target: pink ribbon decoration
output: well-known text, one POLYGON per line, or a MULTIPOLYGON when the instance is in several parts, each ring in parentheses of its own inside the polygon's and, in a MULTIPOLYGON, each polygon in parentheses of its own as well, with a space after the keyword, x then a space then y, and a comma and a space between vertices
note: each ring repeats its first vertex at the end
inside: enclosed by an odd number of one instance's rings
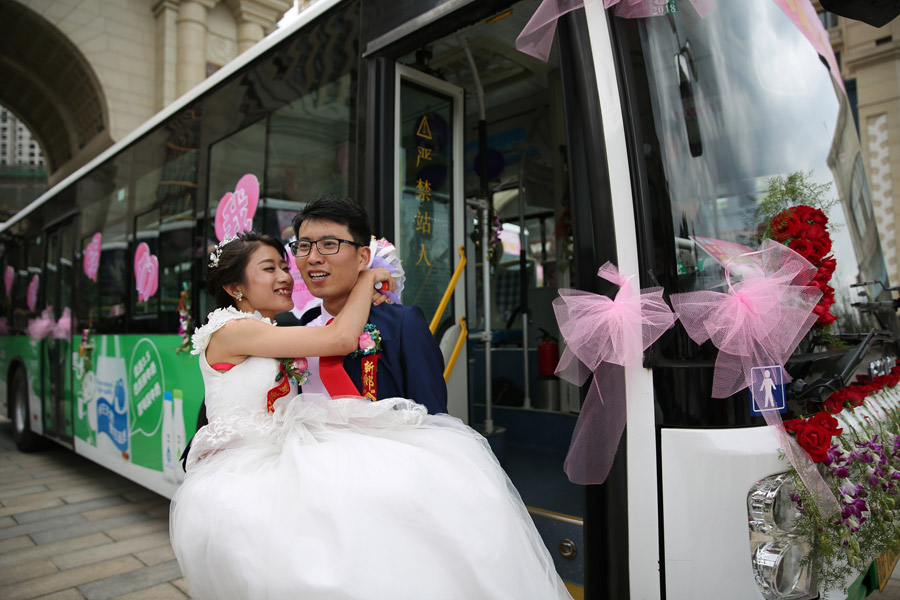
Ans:
POLYGON ((587 292, 561 288, 560 296, 553 301, 553 306, 566 347, 556 369, 556 374, 581 387, 592 372, 594 376, 577 422, 564 467, 571 482, 579 484, 599 484, 605 481, 613 462, 626 421, 625 366, 640 366, 643 352, 674 324, 675 318, 662 296, 663 288, 652 288, 636 293, 629 277, 621 276, 614 265, 608 262, 597 271, 599 276, 619 286, 615 299, 587 292))
POLYGON ((214 224, 217 237, 220 242, 252 228, 253 220, 259 202, 259 182, 254 174, 246 174, 239 179, 234 192, 227 192, 220 200, 216 212, 214 224))
MULTIPOLYGON (((755 268, 747 268, 742 282, 732 285, 730 279, 730 261, 724 266, 728 292, 698 291, 671 295, 672 306, 690 337, 699 345, 710 339, 719 351, 716 363, 712 396, 718 398, 728 397, 752 384, 750 367, 777 364, 783 366, 818 318, 812 311, 822 297, 822 291, 810 284, 816 273, 816 268, 800 255, 786 246, 771 240, 764 240, 761 251, 747 254, 755 256, 755 268)), ((786 381, 791 381, 786 372, 786 381)))
POLYGON ((43 310, 39 316, 29 321, 26 327, 26 333, 33 342, 38 342, 42 340, 52 333, 56 326, 56 320, 54 317, 52 307, 48 306, 43 310))
MULTIPOLYGON (((745 254, 740 257, 754 259, 751 263, 744 262, 744 277, 740 283, 732 285, 730 275, 731 258, 725 265, 725 276, 728 292, 700 291, 670 295, 673 309, 690 337, 699 345, 710 339, 718 349, 713 385, 712 396, 718 398, 728 397, 752 384, 752 367, 777 364, 783 366, 818 318, 812 311, 822 297, 821 289, 809 285, 817 271, 806 259, 785 245, 765 239, 759 251, 745 254)), ((794 466, 825 518, 839 511, 839 505, 815 465, 808 456, 785 431, 779 411, 761 411, 768 424, 773 427, 790 462, 794 466)), ((791 380, 785 369, 785 381, 791 380)))
POLYGON ((39 275, 34 274, 27 288, 26 297, 26 303, 30 313, 36 312, 37 300, 39 289, 39 275))
POLYGON ((11 294, 15 276, 15 271, 13 267, 8 265, 5 270, 4 275, 5 290, 8 298, 11 294))
MULTIPOLYGON (((546 62, 550 53, 558 19, 567 13, 584 6, 586 0, 543 0, 516 40, 516 49, 546 62)), ((676 0, 603 0, 604 9, 615 7, 615 15, 624 18, 641 18, 663 15, 677 11, 676 0)), ((690 0, 700 17, 704 18, 714 8, 713 0, 690 0)))
POLYGON ((155 294, 158 288, 158 258, 152 254, 149 247, 145 242, 141 242, 136 248, 134 262, 135 286, 138 293, 138 301, 143 303, 155 294))
POLYGON ((52 338, 61 340, 71 338, 73 326, 71 309, 65 306, 59 319, 55 324, 52 333, 52 338))
POLYGON ((101 254, 102 236, 101 232, 96 232, 92 237, 91 242, 85 247, 83 259, 83 270, 85 274, 91 281, 96 282, 101 254))

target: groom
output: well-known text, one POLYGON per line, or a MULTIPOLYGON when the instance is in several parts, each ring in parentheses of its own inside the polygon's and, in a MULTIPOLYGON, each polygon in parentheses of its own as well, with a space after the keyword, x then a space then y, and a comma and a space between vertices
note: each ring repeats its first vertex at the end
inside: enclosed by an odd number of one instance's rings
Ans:
MULTIPOLYGON (((337 395, 363 395, 375 399, 398 397, 408 398, 424 405, 431 414, 447 412, 447 391, 443 376, 443 356, 418 306, 382 303, 371 308, 368 321, 380 335, 380 352, 366 356, 309 358, 310 378, 301 391, 337 395)), ((296 264, 310 293, 323 301, 321 306, 308 310, 301 318, 300 325, 323 326, 342 310, 361 272, 369 264, 371 235, 366 211, 355 201, 333 195, 327 195, 309 204, 295 216, 293 226, 297 240, 296 264), (323 240, 338 241, 336 252, 333 243, 326 245, 323 240)))

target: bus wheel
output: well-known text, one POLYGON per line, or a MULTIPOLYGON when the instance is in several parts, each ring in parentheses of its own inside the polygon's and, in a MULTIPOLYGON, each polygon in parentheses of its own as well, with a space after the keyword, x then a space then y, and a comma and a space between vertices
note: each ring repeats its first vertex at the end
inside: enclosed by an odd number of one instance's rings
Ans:
POLYGON ((42 438, 31 431, 28 404, 28 386, 27 379, 24 369, 20 368, 15 370, 10 384, 11 414, 13 425, 13 439, 19 451, 26 452, 34 452, 42 447, 42 438))

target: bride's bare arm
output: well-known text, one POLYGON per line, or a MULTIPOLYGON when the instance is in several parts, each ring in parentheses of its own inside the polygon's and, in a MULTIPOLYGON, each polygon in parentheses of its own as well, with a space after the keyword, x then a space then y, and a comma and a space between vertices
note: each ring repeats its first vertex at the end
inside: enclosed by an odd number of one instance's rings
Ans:
POLYGON ((230 362, 236 364, 249 356, 280 358, 288 357, 331 356, 348 354, 357 348, 359 336, 368 318, 374 283, 381 282, 392 287, 393 282, 387 269, 371 269, 362 272, 343 309, 331 324, 323 327, 274 327, 254 319, 240 319, 229 321, 211 337, 206 358, 216 357, 215 362, 230 362))

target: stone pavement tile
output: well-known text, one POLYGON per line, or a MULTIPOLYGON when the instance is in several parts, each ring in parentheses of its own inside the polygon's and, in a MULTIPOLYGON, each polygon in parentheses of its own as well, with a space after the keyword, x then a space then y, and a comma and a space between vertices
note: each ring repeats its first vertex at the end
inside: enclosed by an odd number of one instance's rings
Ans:
MULTIPOLYGON (((99 544, 89 548, 75 549, 65 553, 53 553, 52 560, 59 569, 64 570, 120 556, 137 553, 160 546, 162 544, 169 545, 168 532, 159 532, 144 536, 132 538, 118 542, 99 544)), ((108 536, 102 534, 105 539, 109 540, 108 536)), ((146 566, 148 562, 142 560, 146 566)))
POLYGON ((107 507, 84 511, 80 512, 86 520, 95 520, 139 512, 146 512, 152 516, 156 516, 150 513, 150 509, 155 508, 155 503, 133 503, 126 500, 121 496, 116 496, 121 501, 107 507))
POLYGON ((181 600, 188 597, 177 588, 168 583, 164 583, 156 586, 118 597, 117 600, 181 600))
POLYGON ((130 501, 135 502, 139 502, 147 500, 156 499, 161 497, 157 494, 147 489, 138 487, 134 492, 125 493, 123 496, 130 501))
POLYGON ((62 496, 63 500, 68 503, 74 503, 107 496, 116 495, 121 495, 129 500, 127 493, 138 488, 137 484, 129 482, 127 484, 121 485, 117 485, 113 487, 98 487, 92 490, 85 490, 67 494, 62 496))
POLYGON ((168 519, 170 511, 170 500, 163 498, 161 502, 157 503, 157 505, 147 509, 148 514, 154 517, 168 519))
POLYGON ((79 591, 84 595, 87 600, 108 600, 125 594, 142 590, 182 577, 176 561, 172 561, 162 564, 112 576, 78 586, 79 591))
POLYGON ((92 511, 122 504, 126 501, 120 496, 111 496, 88 501, 64 505, 56 507, 31 511, 24 513, 14 515, 15 520, 21 524, 78 513, 86 520, 98 520, 89 518, 86 513, 92 511))
POLYGON ((144 551, 133 553, 136 557, 148 566, 153 566, 165 562, 175 560, 175 555, 168 538, 166 534, 166 539, 164 544, 149 549, 144 551))
POLYGON ((29 472, 25 471, 17 472, 8 473, 4 474, 3 479, 3 484, 5 485, 14 484, 22 482, 33 482, 34 480, 29 472))
POLYGON ((109 529, 105 530, 105 534, 117 541, 140 536, 161 531, 168 531, 169 525, 167 520, 154 519, 131 525, 129 525, 114 529, 109 529))
POLYGON ((44 485, 24 485, 18 488, 0 490, 0 500, 13 497, 48 491, 50 490, 44 485))
POLYGON ((27 536, 20 536, 22 537, 13 538, 6 540, 0 541, 0 554, 16 551, 20 551, 24 548, 29 548, 35 546, 34 540, 27 536))
POLYGON ((84 596, 75 588, 69 588, 52 594, 46 595, 34 600, 84 600, 84 596))
POLYGON ((29 511, 53 507, 62 505, 65 503, 59 498, 47 498, 40 500, 23 504, 0 508, 0 516, 4 516, 23 513, 29 511))
POLYGON ((66 489, 51 489, 47 491, 8 498, 1 502, 6 507, 18 506, 41 501, 48 499, 60 499, 65 502, 72 503, 109 495, 114 495, 121 494, 122 490, 112 490, 108 493, 102 494, 95 494, 98 490, 97 486, 86 485, 82 483, 67 486, 66 489), (67 499, 67 496, 86 492, 95 493, 91 498, 81 498, 74 500, 67 499))
POLYGON ((190 591, 187 583, 184 578, 180 578, 169 582, 175 586, 187 596, 190 597, 190 591))
MULTIPOLYGON (((30 547, 23 548, 16 552, 8 552, 0 555, 0 568, 3 568, 25 563, 36 559, 47 558, 53 559, 58 556, 79 551, 87 551, 100 546, 113 544, 112 539, 102 533, 89 534, 38 546, 28 536, 24 537, 31 543, 30 547)), ((68 567, 59 567, 63 569, 68 567)))
MULTIPOLYGON (((33 479, 29 477, 18 481, 10 481, 5 478, 0 478, 0 491, 4 491, 39 485, 45 486, 48 490, 75 483, 84 483, 94 481, 100 478, 99 476, 87 476, 81 473, 75 473, 70 470, 67 474, 46 478, 39 481, 33 479)), ((106 472, 107 477, 110 472, 106 472)))
POLYGON ((4 600, 27 600, 91 582, 97 581, 99 578, 112 576, 143 568, 143 564, 132 556, 125 556, 80 567, 6 586, 0 586, 0 597, 4 600))
POLYGON ((12 518, 13 517, 8 516, 4 517, 0 517, 0 528, 4 528, 13 526, 19 523, 12 518))
POLYGON ((8 464, 10 465, 0 465, 0 473, 8 472, 10 471, 17 470, 21 470, 21 466, 13 464, 8 464))
MULTIPOLYGON (((58 528, 51 530, 43 531, 30 534, 33 540, 39 544, 44 544, 99 531, 104 531, 109 535, 108 530, 113 530, 137 523, 150 518, 142 513, 109 519, 105 519, 96 521, 86 521, 82 523, 64 528, 58 528)), ((0 530, 0 535, 2 535, 3 530, 0 530)))
POLYGON ((16 566, 0 569, 0 584, 7 585, 41 576, 58 572, 59 570, 51 561, 44 559, 39 559, 16 566))
MULTIPOLYGON (((78 514, 74 514, 28 523, 0 529, 0 539, 8 539, 24 535, 29 535, 40 532, 67 529, 71 526, 86 523, 85 519, 78 514)), ((32 535, 32 539, 37 540, 32 535)))

